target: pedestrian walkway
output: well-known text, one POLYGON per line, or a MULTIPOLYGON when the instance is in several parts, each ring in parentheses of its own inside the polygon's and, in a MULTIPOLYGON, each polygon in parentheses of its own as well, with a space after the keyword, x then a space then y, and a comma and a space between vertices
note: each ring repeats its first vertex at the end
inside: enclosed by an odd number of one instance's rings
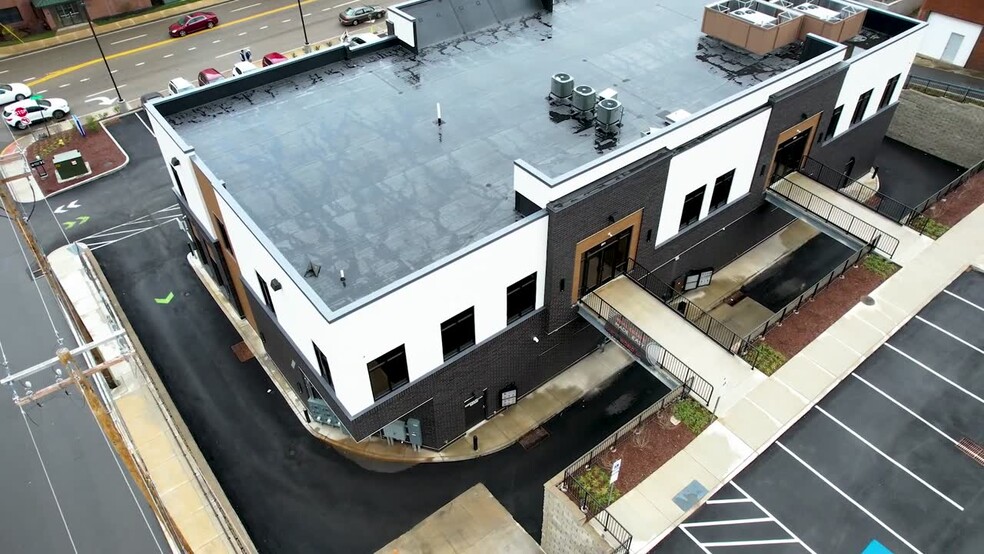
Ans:
POLYGON ((378 551, 379 554, 483 554, 491 551, 518 554, 531 554, 544 552, 537 543, 512 517, 483 484, 478 483, 438 510, 407 532, 378 551))
POLYGON ((460 461, 492 454, 515 444, 518 440, 591 392, 605 384, 633 362, 632 358, 619 348, 608 348, 593 352, 563 372, 522 398, 513 406, 497 414, 438 452, 425 449, 414 450, 407 444, 389 444, 377 435, 357 442, 340 428, 308 421, 305 415, 306 405, 286 380, 266 351, 257 333, 244 318, 240 318, 235 308, 194 255, 189 253, 188 261, 205 287, 238 332, 302 424, 311 434, 335 447, 363 457, 384 461, 419 463, 460 461), (478 437, 478 449, 473 448, 473 440, 478 437))
POLYGON ((136 355, 111 367, 111 372, 118 385, 112 392, 112 403, 107 408, 121 427, 121 432, 131 446, 142 474, 149 477, 148 486, 174 525, 163 525, 180 535, 178 542, 196 553, 255 553, 253 545, 186 428, 124 317, 118 319, 116 314, 122 314, 91 255, 84 246, 71 245, 60 248, 48 256, 52 270, 58 278, 90 334, 97 340, 122 328, 126 330, 131 340, 122 339, 99 348, 104 359, 116 358, 126 351, 136 351, 136 355))
MULTIPOLYGON (((757 380, 744 396, 719 408, 718 419, 708 429, 638 486, 607 509, 633 535, 632 552, 647 552, 711 495, 735 475, 857 367, 888 338, 970 265, 984 267, 984 244, 979 240, 984 232, 984 207, 980 207, 938 240, 920 248, 911 238, 907 247, 908 263, 870 295, 873 304, 860 303, 770 377, 757 380), (681 495, 683 489, 704 491, 696 497, 681 495)), ((693 342, 688 350, 706 350, 711 347, 695 347, 693 342)), ((695 372, 707 371, 703 365, 694 365, 695 372)))

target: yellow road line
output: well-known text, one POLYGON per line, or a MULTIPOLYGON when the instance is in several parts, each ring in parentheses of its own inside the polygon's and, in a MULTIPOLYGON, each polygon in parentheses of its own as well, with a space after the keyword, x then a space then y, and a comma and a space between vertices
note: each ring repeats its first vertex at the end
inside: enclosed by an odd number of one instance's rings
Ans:
MULTIPOLYGON (((36 85, 68 74, 102 62, 101 57, 54 71, 31 82, 32 87, 36 85)), ((295 8, 296 4, 288 5, 244 17, 195 34, 211 32, 224 28, 295 8)), ((113 60, 156 48, 168 44, 173 44, 175 39, 168 39, 106 56, 107 60, 113 60)), ((319 0, 302 0, 299 4, 304 5, 312 3, 319 0)))

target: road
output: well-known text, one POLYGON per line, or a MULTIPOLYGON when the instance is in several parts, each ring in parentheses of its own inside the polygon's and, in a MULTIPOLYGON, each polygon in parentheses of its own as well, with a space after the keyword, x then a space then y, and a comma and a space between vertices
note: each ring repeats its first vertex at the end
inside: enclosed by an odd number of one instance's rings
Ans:
MULTIPOLYGON (((0 487, 0 552, 26 554, 164 552, 169 550, 158 525, 139 490, 121 466, 79 393, 52 396, 22 412, 12 401, 13 390, 5 386, 0 391, 0 467, 3 471, 0 487)), ((12 373, 53 357, 60 340, 68 348, 77 344, 46 281, 32 279, 18 237, 7 220, 0 220, 0 297, 5 313, 0 322, 0 351, 5 367, 3 373, 12 373)), ((38 374, 32 381, 35 388, 52 383, 52 375, 38 374)))
MULTIPOLYGON (((266 52, 285 51, 303 46, 304 42, 297 2, 290 0, 233 0, 208 9, 218 15, 220 23, 216 28, 175 39, 168 38, 167 28, 174 21, 169 19, 98 35, 121 93, 127 101, 148 92, 165 90, 169 79, 181 76, 195 83, 199 71, 212 66, 228 75, 234 63, 239 61, 238 51, 249 46, 257 63, 266 52)), ((67 99, 74 112, 79 115, 91 112, 115 99, 113 86, 94 40, 89 39, 0 61, 0 82, 26 82, 36 94, 67 99)), ((338 21, 338 13, 360 0, 302 0, 301 5, 310 43, 340 36, 346 29, 351 34, 361 32, 385 32, 385 20, 344 28, 338 21)))

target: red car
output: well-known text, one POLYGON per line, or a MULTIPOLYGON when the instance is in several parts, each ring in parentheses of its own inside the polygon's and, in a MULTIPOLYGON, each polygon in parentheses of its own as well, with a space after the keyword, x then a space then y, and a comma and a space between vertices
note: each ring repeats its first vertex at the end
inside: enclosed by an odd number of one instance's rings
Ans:
POLYGON ((183 37, 190 33, 212 28, 217 25, 219 22, 216 14, 211 12, 193 12, 195 13, 183 16, 175 23, 169 26, 169 35, 172 37, 183 37))
POLYGON ((214 68, 207 68, 199 72, 198 79, 199 86, 204 86, 217 81, 224 80, 224 77, 221 72, 214 68))
POLYGON ((277 52, 272 52, 265 55, 262 59, 262 67, 266 67, 272 65, 286 61, 288 59, 283 55, 277 52))

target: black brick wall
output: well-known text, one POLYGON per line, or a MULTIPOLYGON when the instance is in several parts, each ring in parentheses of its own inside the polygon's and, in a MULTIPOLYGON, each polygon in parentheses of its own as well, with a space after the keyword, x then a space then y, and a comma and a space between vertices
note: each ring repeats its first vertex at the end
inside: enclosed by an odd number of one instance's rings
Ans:
MULTIPOLYGON (((842 171, 851 157, 856 159, 851 178, 858 178, 864 175, 871 169, 883 139, 887 132, 898 104, 890 105, 863 122, 825 144, 815 146, 811 156, 826 165, 838 171, 842 171)), ((854 106, 849 105, 844 107, 844 114, 853 113, 854 106)))

